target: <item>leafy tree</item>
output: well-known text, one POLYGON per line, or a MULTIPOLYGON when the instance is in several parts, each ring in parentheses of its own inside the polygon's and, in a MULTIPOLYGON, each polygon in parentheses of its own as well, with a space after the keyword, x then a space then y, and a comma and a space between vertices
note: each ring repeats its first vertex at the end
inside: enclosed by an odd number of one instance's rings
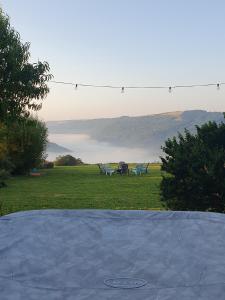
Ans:
POLYGON ((49 90, 47 86, 46 82, 52 78, 52 76, 49 72, 49 66, 47 62, 38 62, 33 64, 29 62, 30 55, 29 50, 30 44, 21 42, 20 36, 10 24, 9 17, 4 14, 0 7, 0 120, 5 123, 12 122, 16 119, 29 115, 29 111, 32 110, 36 111, 40 109, 41 105, 40 101, 46 96, 49 90))
POLYGON ((31 44, 22 42, 19 34, 10 24, 9 17, 4 14, 0 7, 0 123, 0 178, 5 176, 6 172, 13 170, 14 173, 23 173, 27 171, 31 168, 38 165, 43 158, 47 139, 47 130, 44 124, 36 119, 30 117, 31 111, 36 111, 41 109, 42 101, 49 91, 47 83, 52 77, 49 71, 49 66, 47 62, 29 63, 30 54, 29 49, 31 44))
POLYGON ((79 158, 74 158, 74 157, 70 155, 67 155, 63 156, 58 156, 55 161, 55 165, 58 166, 74 166, 83 164, 82 160, 79 158))
POLYGON ((162 163, 162 170, 166 171, 161 184, 161 194, 162 200, 169 209, 180 210, 193 210, 210 211, 225 212, 225 123, 210 122, 200 126, 196 126, 197 132, 193 135, 186 129, 184 134, 179 134, 177 138, 168 139, 162 149, 165 153, 165 158, 161 157, 162 163))

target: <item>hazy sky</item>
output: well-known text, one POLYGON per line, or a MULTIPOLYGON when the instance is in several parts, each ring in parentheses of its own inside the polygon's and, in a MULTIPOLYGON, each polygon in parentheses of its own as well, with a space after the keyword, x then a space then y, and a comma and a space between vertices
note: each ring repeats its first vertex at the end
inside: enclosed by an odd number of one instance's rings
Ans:
MULTIPOLYGON (((49 61, 54 80, 84 83, 121 85, 167 85, 218 82, 225 82, 225 1, 199 0, 166 0, 162 1, 156 0, 63 0, 0 0, 4 10, 11 17, 11 23, 21 35, 22 40, 31 42, 32 62, 38 59, 49 61)), ((129 90, 122 94, 117 90, 111 90, 87 88, 80 88, 76 91, 70 86, 58 86, 50 84, 51 91, 43 104, 43 108, 38 115, 47 120, 105 117, 127 115, 143 115, 170 111, 192 109, 205 109, 211 111, 225 111, 225 85, 218 92, 215 87, 186 89, 179 89, 170 94, 167 90, 129 90)))

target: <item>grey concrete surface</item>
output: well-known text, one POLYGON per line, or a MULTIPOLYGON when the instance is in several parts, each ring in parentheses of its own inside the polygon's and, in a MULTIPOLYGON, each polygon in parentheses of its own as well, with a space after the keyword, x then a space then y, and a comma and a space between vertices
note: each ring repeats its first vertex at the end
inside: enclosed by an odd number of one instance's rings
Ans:
POLYGON ((225 300, 225 215, 213 213, 187 212, 116 211, 106 210, 43 210, 15 213, 0 218, 0 300, 7 300, 87 300, 105 300, 109 299, 122 300, 216 300, 225 300))

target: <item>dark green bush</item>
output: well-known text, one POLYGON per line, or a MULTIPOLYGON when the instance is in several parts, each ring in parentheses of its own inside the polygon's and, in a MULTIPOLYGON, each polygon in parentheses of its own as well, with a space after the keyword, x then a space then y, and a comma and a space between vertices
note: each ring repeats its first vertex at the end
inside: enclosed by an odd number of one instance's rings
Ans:
POLYGON ((5 178, 6 180, 9 176, 9 172, 4 169, 0 169, 0 188, 5 187, 6 187, 5 178))
POLYGON ((76 158, 70 155, 66 155, 64 156, 58 156, 55 161, 54 164, 57 166, 75 166, 83 164, 82 160, 80 158, 76 158))
POLYGON ((45 152, 47 143, 47 129, 45 123, 38 120, 38 119, 32 117, 28 117, 30 118, 23 119, 18 122, 14 122, 10 127, 8 134, 8 155, 14 166, 13 171, 12 169, 13 174, 24 174, 29 172, 31 168, 39 167, 45 158, 46 156, 45 152))
POLYGON ((4 153, 5 152, 0 152, 0 188, 6 186, 5 181, 9 176, 11 171, 12 170, 14 166, 13 165, 4 153))
POLYGON ((179 134, 178 138, 167 139, 163 148, 166 157, 162 158, 162 169, 168 173, 163 176, 161 184, 161 198, 168 208, 174 210, 193 210, 208 211, 225 212, 225 123, 218 124, 214 122, 210 122, 200 126, 196 126, 197 134, 191 134, 187 129, 184 134, 179 134))

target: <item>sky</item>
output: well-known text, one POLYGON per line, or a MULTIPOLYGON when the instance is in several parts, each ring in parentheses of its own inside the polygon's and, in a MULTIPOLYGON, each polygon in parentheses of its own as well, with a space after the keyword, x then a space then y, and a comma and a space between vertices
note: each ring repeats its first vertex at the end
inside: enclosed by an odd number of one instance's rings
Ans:
MULTIPOLYGON (((22 41, 31 43, 30 49, 32 62, 39 60, 49 62, 54 80, 77 83, 104 84, 124 86, 129 85, 149 86, 162 85, 197 84, 225 82, 225 1, 209 0, 83 0, 18 0, 0 0, 0 4, 5 12, 10 16, 11 24, 20 34, 22 41)), ((87 88, 79 87, 77 91, 71 86, 66 86, 49 83, 50 92, 43 102, 43 109, 37 114, 44 120, 90 119, 90 118, 146 115, 174 111, 197 109, 202 109, 210 111, 225 111, 225 85, 221 87, 219 91, 214 87, 183 89, 177 89, 170 93, 166 90, 126 90, 122 94, 120 90, 87 88)))

